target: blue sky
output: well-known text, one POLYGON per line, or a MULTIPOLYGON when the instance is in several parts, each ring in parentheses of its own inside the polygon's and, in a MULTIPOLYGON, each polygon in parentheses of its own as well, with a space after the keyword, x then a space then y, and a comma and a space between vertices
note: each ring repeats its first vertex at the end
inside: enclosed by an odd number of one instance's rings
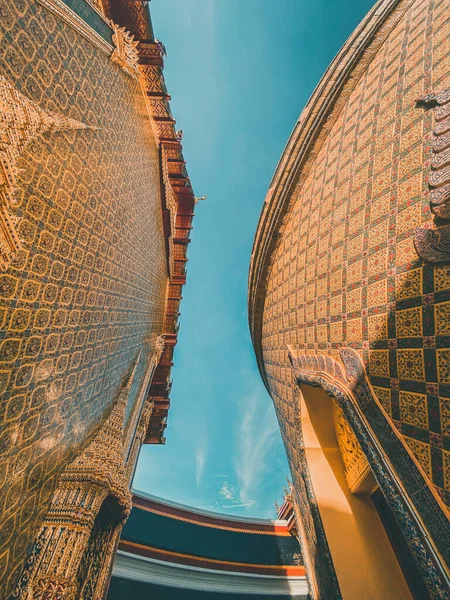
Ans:
POLYGON ((152 0, 151 9, 155 34, 166 45, 165 77, 177 126, 184 131, 183 146, 188 169, 197 196, 208 194, 207 202, 198 203, 189 252, 188 275, 181 305, 179 342, 176 348, 166 446, 143 446, 134 482, 134 488, 186 504, 237 515, 274 518, 274 500, 280 501, 288 468, 272 402, 259 377, 250 340, 247 321, 247 277, 252 244, 262 204, 275 167, 298 116, 331 59, 374 3, 370 0, 152 0))

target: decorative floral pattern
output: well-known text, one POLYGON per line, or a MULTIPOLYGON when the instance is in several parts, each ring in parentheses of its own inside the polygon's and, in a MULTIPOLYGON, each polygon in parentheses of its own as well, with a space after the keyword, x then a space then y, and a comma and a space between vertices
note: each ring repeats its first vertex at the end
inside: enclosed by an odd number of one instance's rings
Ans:
POLYGON ((401 300, 422 295, 422 269, 412 269, 412 270, 397 274, 397 296, 398 300, 401 300))
POLYGON ((396 325, 397 337, 402 338, 409 338, 422 337, 423 333, 422 326, 422 307, 413 308, 404 310, 400 310, 396 312, 396 325))
POLYGON ((399 392, 400 412, 401 420, 412 425, 426 429, 428 428, 428 412, 426 395, 410 392, 402 391, 399 392))
POLYGON ((388 350, 372 350, 369 355, 369 371, 372 376, 389 377, 389 365, 388 350))
POLYGON ((435 315, 436 331, 436 335, 450 335, 450 302, 444 302, 446 303, 435 304, 435 315))
MULTIPOLYGON (((308 477, 296 443, 299 437, 291 412, 295 402, 295 385, 289 376, 287 345, 299 354, 339 358, 339 349, 348 344, 362 356, 377 397, 400 434, 417 442, 415 454, 440 497, 450 506, 450 479, 444 475, 445 453, 450 446, 450 430, 447 416, 450 399, 450 356, 444 310, 434 307, 449 302, 450 276, 448 265, 428 265, 418 258, 414 245, 414 229, 431 224, 427 193, 427 163, 432 125, 430 112, 416 109, 415 100, 432 90, 446 89, 450 84, 450 49, 448 45, 448 1, 428 0, 412 3, 383 42, 361 71, 361 77, 351 92, 339 99, 338 108, 319 128, 319 141, 310 155, 307 149, 295 189, 279 191, 285 171, 293 172, 295 151, 284 155, 274 179, 278 184, 270 190, 256 240, 249 294, 252 332, 258 358, 274 400, 292 470, 296 473, 296 485, 303 491, 308 477), (410 397, 417 412, 408 409, 406 392, 426 396, 426 403, 416 403, 417 396, 410 397), (355 341, 357 319, 361 319, 361 338, 355 341), (327 340, 322 327, 319 342, 317 328, 327 322, 327 340), (282 214, 282 224, 276 220, 275 214, 282 214)), ((309 127, 306 115, 301 128, 309 127)), ((307 503, 303 501, 302 510, 308 511, 307 503)), ((321 562, 315 553, 315 567, 321 562)))
POLYGON ((419 349, 415 350, 409 350, 399 349, 397 353, 398 371, 400 379, 421 381, 425 379, 424 360, 423 350, 419 349))

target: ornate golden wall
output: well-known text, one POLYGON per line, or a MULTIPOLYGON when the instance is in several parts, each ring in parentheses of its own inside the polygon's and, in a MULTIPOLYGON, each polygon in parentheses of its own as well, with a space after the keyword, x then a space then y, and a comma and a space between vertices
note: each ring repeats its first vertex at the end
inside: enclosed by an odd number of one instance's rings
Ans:
POLYGON ((450 506, 450 269, 448 264, 433 264, 420 259, 414 247, 415 229, 436 220, 430 212, 428 178, 430 169, 434 112, 416 104, 417 98, 450 89, 449 0, 381 0, 333 62, 296 125, 271 184, 258 227, 252 257, 249 286, 250 327, 261 373, 273 398, 294 477, 303 528, 321 594, 339 594, 306 467, 299 421, 298 389, 288 356, 288 345, 295 355, 325 355, 341 361, 339 348, 352 348, 362 357, 377 398, 423 470, 432 490, 450 506))
POLYGON ((432 115, 417 107, 415 100, 432 90, 438 91, 450 87, 448 1, 416 1, 389 35, 352 92, 314 162, 309 176, 294 192, 294 202, 274 256, 267 288, 262 336, 266 374, 279 412, 288 429, 293 425, 292 378, 285 345, 339 358, 338 348, 345 346, 357 349, 367 364, 371 381, 379 399, 408 443, 440 495, 450 503, 450 431, 450 354, 448 346, 450 307, 450 269, 448 265, 434 266, 419 259, 414 247, 414 228, 431 221, 427 189, 432 115))
POLYGON ((76 455, 106 417, 122 382, 138 353, 142 351, 130 400, 135 399, 156 338, 162 331, 167 274, 160 194, 160 175, 156 143, 139 82, 111 61, 108 54, 35 0, 0 0, 0 34, 3 38, 0 52, 1 101, 15 110, 1 112, 9 115, 9 122, 0 119, 0 155, 4 164, 7 150, 16 161, 15 190, 9 189, 7 215, 20 243, 20 250, 2 255, 6 266, 0 274, 0 379, 2 432, 0 446, 2 501, 0 511, 2 592, 6 596, 18 574, 47 507, 59 472, 76 455))

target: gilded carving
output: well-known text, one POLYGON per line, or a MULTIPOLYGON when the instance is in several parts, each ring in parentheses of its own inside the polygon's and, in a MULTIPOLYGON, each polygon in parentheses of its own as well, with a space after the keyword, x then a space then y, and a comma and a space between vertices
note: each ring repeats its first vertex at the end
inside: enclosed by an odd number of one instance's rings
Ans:
POLYGON ((333 410, 334 424, 338 445, 342 460, 344 469, 344 473, 348 487, 353 494, 359 492, 370 472, 370 467, 366 457, 355 435, 346 418, 342 409, 335 403, 333 403, 333 410))
POLYGON ((170 274, 172 277, 175 271, 174 262, 174 249, 173 238, 175 234, 177 210, 178 210, 178 203, 169 178, 168 169, 167 154, 163 144, 161 150, 163 183, 166 205, 169 212, 170 226, 169 249, 169 264, 170 274))
POLYGON ((47 132, 51 133, 63 130, 69 130, 86 129, 86 125, 72 119, 43 110, 34 102, 22 94, 9 82, 0 75, 0 269, 5 270, 21 247, 21 241, 18 230, 18 218, 13 214, 14 208, 17 203, 16 196, 17 179, 19 174, 17 163, 21 153, 25 148, 35 137, 47 132))
POLYGON ((107 17, 107 10, 108 0, 87 0, 100 15, 104 17, 107 17))
POLYGON ((446 262, 450 260, 450 223, 444 223, 450 219, 450 88, 439 93, 428 95, 417 101, 417 105, 426 109, 433 108, 435 123, 432 141, 432 147, 431 168, 428 180, 430 191, 430 209, 438 219, 434 228, 417 228, 415 236, 415 244, 416 250, 420 257, 427 261, 435 263, 446 262), (440 219, 445 220, 442 224, 440 219))
MULTIPOLYGON (((139 433, 139 429, 150 404, 153 409, 153 402, 147 398, 148 390, 166 344, 165 335, 160 335, 156 340, 152 356, 149 362, 141 388, 141 392, 138 399, 135 404, 131 417, 130 417, 125 440, 125 447, 127 451, 131 447, 133 452, 136 445, 135 438, 139 433)), ((130 465, 130 460, 132 464, 130 468, 134 470, 135 463, 128 457, 127 464, 127 469, 130 465)), ((142 443, 142 439, 137 446, 135 460, 137 460, 137 454, 142 443)), ((147 417, 149 421, 152 411, 151 409, 147 417)))
POLYGON ((152 356, 152 363, 154 364, 155 368, 159 361, 164 350, 166 344, 165 335, 163 334, 158 336, 156 340, 155 345, 154 352, 152 356))
POLYGON ((149 399, 145 402, 131 450, 127 465, 127 477, 130 484, 133 477, 139 453, 141 447, 144 441, 150 420, 154 407, 154 402, 149 399))
POLYGON ((139 57, 137 49, 138 43, 130 33, 124 28, 119 26, 112 21, 111 24, 113 31, 112 39, 115 47, 111 56, 111 61, 117 64, 129 75, 137 79, 139 76, 139 70, 138 65, 139 57))

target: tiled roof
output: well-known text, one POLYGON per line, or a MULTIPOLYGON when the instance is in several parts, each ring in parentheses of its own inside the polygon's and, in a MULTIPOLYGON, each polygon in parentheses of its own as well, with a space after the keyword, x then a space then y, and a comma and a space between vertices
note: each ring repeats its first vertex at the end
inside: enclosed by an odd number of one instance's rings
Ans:
MULTIPOLYGON (((123 530, 120 547, 130 552, 134 545, 142 550, 146 548, 164 560, 171 560, 171 552, 188 559, 192 557, 203 559, 209 564, 209 568, 217 568, 213 561, 223 561, 234 564, 237 571, 253 564, 263 567, 273 567, 274 574, 282 567, 296 567, 301 565, 300 550, 297 539, 289 534, 286 521, 249 522, 234 521, 220 515, 215 518, 210 514, 202 515, 195 511, 190 512, 187 506, 184 510, 178 509, 174 511, 174 507, 155 500, 150 500, 135 495, 132 512, 123 530)), ((285 574, 285 569, 280 570, 285 574)))

